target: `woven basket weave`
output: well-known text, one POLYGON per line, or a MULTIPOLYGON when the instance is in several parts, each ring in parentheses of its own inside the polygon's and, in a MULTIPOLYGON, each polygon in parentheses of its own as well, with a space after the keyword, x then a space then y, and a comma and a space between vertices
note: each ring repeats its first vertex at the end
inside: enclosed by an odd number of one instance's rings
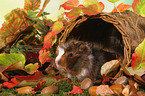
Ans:
MULTIPOLYGON (((70 35, 70 33, 82 23, 90 19, 97 20, 97 19, 101 19, 103 21, 111 23, 118 31, 119 32, 121 33, 124 46, 124 55, 123 64, 127 65, 130 64, 131 59, 131 55, 134 50, 143 40, 145 36, 145 18, 137 15, 135 13, 131 12, 123 12, 121 13, 101 13, 97 15, 89 16, 80 16, 76 18, 75 18, 68 23, 65 27, 65 29, 60 38, 59 42, 65 42, 70 35)), ((97 28, 97 24, 96 22, 96 26, 97 28)), ((90 25, 89 23, 88 27, 90 25)))

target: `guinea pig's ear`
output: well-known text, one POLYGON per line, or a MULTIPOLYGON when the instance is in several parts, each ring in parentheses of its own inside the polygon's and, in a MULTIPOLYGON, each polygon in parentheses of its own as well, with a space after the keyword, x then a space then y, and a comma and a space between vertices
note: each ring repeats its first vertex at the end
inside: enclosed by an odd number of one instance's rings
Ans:
POLYGON ((81 43, 79 47, 79 52, 87 54, 90 54, 91 50, 91 49, 88 45, 87 43, 81 43))

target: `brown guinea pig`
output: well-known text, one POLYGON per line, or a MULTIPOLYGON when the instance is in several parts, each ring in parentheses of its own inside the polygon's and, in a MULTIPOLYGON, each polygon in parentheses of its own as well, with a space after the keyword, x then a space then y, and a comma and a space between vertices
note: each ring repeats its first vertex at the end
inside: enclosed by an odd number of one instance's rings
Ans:
POLYGON ((75 40, 72 40, 65 43, 60 44, 57 48, 57 52, 56 53, 57 55, 55 59, 55 64, 56 68, 60 71, 60 73, 66 77, 71 78, 71 77, 75 77, 80 81, 87 77, 91 78, 93 81, 99 79, 101 79, 100 69, 102 65, 103 64, 108 61, 116 58, 116 54, 111 53, 107 52, 97 49, 93 49, 89 43, 87 42, 75 40))

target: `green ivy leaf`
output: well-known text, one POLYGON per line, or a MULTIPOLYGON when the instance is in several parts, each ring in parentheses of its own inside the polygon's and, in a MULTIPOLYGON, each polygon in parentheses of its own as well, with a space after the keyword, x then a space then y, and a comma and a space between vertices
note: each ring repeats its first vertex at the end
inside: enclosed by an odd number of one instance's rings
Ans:
POLYGON ((25 2, 24 8, 27 10, 29 10, 29 9, 34 11, 38 9, 40 6, 41 0, 24 0, 25 2))
POLYGON ((115 3, 121 0, 107 0, 112 3, 115 3))
POLYGON ((135 13, 144 17, 145 17, 145 0, 134 0, 132 4, 132 8, 135 13))
POLYGON ((145 38, 144 41, 140 44, 138 46, 135 50, 135 51, 132 56, 132 61, 131 65, 134 71, 135 70, 136 70, 140 68, 140 67, 144 68, 145 66, 145 38))

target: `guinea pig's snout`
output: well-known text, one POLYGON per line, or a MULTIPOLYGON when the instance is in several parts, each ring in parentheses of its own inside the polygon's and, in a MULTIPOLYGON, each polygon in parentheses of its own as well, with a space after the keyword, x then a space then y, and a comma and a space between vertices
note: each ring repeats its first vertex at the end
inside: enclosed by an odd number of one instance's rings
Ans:
POLYGON ((62 56, 65 52, 64 48, 58 47, 58 54, 55 59, 55 63, 57 67, 57 68, 61 68, 60 67, 59 63, 61 58, 62 58, 62 56))

